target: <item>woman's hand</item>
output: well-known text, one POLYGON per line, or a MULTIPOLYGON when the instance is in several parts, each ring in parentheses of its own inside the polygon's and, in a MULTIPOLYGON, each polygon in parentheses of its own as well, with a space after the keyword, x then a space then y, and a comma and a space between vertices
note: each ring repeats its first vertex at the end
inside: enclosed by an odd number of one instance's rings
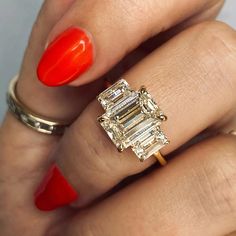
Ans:
MULTIPOLYGON (((96 118, 101 112, 97 103, 93 101, 103 85, 102 79, 85 86, 77 88, 69 87, 49 88, 39 83, 36 77, 36 69, 46 44, 70 26, 79 26, 90 32, 93 38, 94 64, 72 84, 82 85, 98 78, 127 55, 114 70, 106 75, 115 79, 132 66, 125 76, 126 80, 136 89, 144 83, 170 119, 163 128, 172 143, 162 151, 164 155, 172 152, 202 131, 209 127, 216 130, 224 126, 236 127, 232 125, 235 114, 235 90, 236 86, 235 73, 235 32, 223 24, 214 22, 197 25, 174 37, 174 35, 193 24, 214 17, 222 5, 222 1, 165 1, 116 1, 59 1, 53 0, 45 2, 34 27, 21 70, 17 92, 22 101, 35 112, 48 117, 71 121, 78 118, 61 139, 38 134, 24 127, 8 114, 1 129, 0 144, 0 210, 1 234, 9 236, 17 234, 31 235, 132 235, 223 235, 235 230, 235 204, 235 138, 231 136, 220 136, 200 143, 176 156, 169 166, 160 170, 155 169, 131 185, 107 198, 93 206, 86 208, 88 204, 98 199, 114 187, 124 178, 143 171, 154 163, 153 158, 141 164, 129 153, 117 154, 115 149, 96 122, 96 118), (41 212, 34 207, 32 197, 38 185, 48 169, 54 161, 80 196, 76 204, 85 210, 73 210, 68 207, 49 213, 41 212), (155 35, 159 35, 138 47, 142 42, 155 35), (161 44, 173 36, 167 44, 161 44)), ((49 206, 53 208, 71 202, 56 202, 52 195, 54 202, 49 206)), ((38 200, 43 193, 37 195, 36 204, 42 207, 38 200)), ((42 81, 46 83, 44 75, 40 73, 42 81)), ((47 207, 49 203, 44 201, 47 207)))

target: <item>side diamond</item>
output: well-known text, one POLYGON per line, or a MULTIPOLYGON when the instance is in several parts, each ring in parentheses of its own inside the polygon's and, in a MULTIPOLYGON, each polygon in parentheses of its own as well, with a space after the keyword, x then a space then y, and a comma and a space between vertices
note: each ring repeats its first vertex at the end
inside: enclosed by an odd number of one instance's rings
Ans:
POLYGON ((99 120, 101 125, 106 132, 108 136, 109 136, 112 141, 116 146, 118 149, 121 146, 123 146, 124 134, 122 131, 122 128, 116 121, 109 118, 105 116, 102 116, 98 118, 99 120))
POLYGON ((143 161, 147 159, 149 157, 157 152, 167 144, 169 143, 168 139, 167 138, 162 131, 161 131, 159 127, 156 131, 154 131, 153 135, 151 135, 141 142, 137 142, 136 144, 132 146, 132 149, 141 161, 143 161))
POLYGON ((124 92, 130 90, 130 88, 128 84, 125 80, 120 80, 113 85, 107 89, 98 96, 98 100, 102 106, 105 110, 109 108, 109 107, 120 99, 124 96, 124 92))
POLYGON ((139 92, 139 103, 143 113, 145 113, 147 116, 155 118, 159 120, 160 121, 159 124, 161 123, 161 119, 159 117, 165 116, 164 115, 164 114, 153 99, 150 94, 146 91, 144 92, 139 92))

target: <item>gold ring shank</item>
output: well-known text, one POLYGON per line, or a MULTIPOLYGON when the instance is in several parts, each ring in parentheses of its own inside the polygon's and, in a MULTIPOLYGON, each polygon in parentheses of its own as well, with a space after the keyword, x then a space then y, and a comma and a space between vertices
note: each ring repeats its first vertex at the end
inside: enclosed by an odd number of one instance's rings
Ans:
POLYGON ((65 132, 65 128, 69 125, 64 123, 52 120, 39 116, 33 112, 22 103, 18 98, 16 93, 16 89, 18 77, 16 76, 10 83, 9 88, 7 94, 7 102, 9 110, 14 116, 16 118, 23 124, 28 127, 38 132, 46 134, 55 135, 61 135, 65 132))
POLYGON ((164 166, 168 163, 167 162, 165 158, 164 158, 160 152, 159 150, 158 152, 157 152, 154 154, 153 154, 155 157, 163 167, 164 166))

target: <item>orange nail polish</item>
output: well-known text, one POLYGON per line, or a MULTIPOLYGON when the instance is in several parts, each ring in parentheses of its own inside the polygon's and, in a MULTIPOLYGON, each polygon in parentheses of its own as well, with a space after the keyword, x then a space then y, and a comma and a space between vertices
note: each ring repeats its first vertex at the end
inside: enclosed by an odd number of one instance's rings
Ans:
POLYGON ((70 28, 58 36, 53 42, 49 44, 42 57, 38 65, 37 72, 39 80, 43 83, 48 86, 59 86, 67 84, 76 79, 83 73, 89 69, 93 62, 93 46, 90 38, 82 29, 74 27, 75 28, 70 28))
POLYGON ((35 204, 37 208, 43 211, 50 211, 55 209, 69 204, 78 199, 78 195, 76 191, 74 189, 68 182, 62 174, 59 168, 55 165, 53 165, 50 169, 40 185, 38 189, 35 194, 35 204))

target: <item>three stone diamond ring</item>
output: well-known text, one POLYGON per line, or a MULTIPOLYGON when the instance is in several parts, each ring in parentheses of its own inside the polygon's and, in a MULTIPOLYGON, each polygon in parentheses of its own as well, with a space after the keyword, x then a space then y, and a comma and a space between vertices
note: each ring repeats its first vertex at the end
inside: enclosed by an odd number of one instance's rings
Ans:
POLYGON ((160 153, 160 149, 169 143, 169 141, 161 129, 162 122, 167 120, 167 117, 156 103, 148 92, 145 87, 141 87, 139 91, 134 91, 124 79, 121 79, 98 96, 98 100, 106 112, 98 118, 98 120, 105 131, 120 152, 121 152, 125 149, 130 147, 139 159, 141 162, 152 156, 153 154, 163 166, 167 163, 164 158, 160 153))

